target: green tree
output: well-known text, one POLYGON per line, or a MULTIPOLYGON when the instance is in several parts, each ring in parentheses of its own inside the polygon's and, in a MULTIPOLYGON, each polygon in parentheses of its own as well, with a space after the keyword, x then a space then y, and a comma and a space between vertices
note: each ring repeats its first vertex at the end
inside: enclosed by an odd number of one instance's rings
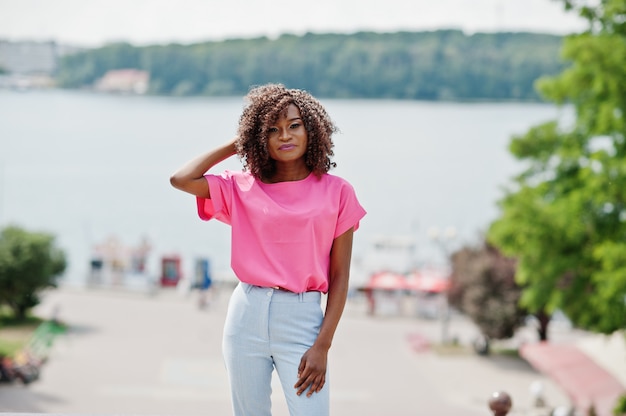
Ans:
POLYGON ((429 32, 408 32, 386 33, 361 32, 349 35, 308 33, 301 36, 285 34, 277 38, 233 39, 216 42, 205 42, 188 45, 175 44, 138 47, 123 43, 113 44, 63 57, 56 77, 60 86, 70 88, 81 88, 92 85, 108 71, 114 69, 135 68, 150 72, 150 93, 177 95, 244 95, 250 86, 271 82, 280 82, 290 87, 306 89, 318 96, 345 98, 376 98, 446 100, 535 100, 539 98, 532 84, 541 75, 558 73, 563 67, 556 54, 561 43, 561 36, 530 33, 504 33, 467 35, 458 30, 440 30, 429 32))
POLYGON ((614 415, 617 416, 621 416, 626 415, 626 394, 623 394, 618 400, 614 409, 614 415))
POLYGON ((520 302, 532 312, 551 312, 560 308, 578 327, 607 334, 626 327, 626 122, 626 0, 601 0, 597 6, 591 8, 586 2, 565 1, 566 8, 577 11, 589 21, 589 29, 582 33, 569 36, 564 40, 563 57, 571 64, 558 76, 540 79, 538 89, 544 97, 560 105, 569 104, 574 109, 574 121, 550 121, 530 129, 525 135, 513 138, 509 148, 514 155, 527 163, 527 169, 516 178, 515 185, 501 201, 501 217, 490 226, 488 239, 507 254, 518 259, 517 281, 525 288, 520 302))
POLYGON ((457 251, 451 256, 452 270, 451 279, 452 285, 447 297, 451 304, 469 316, 480 329, 486 341, 483 352, 487 353, 489 349, 489 339, 506 339, 512 337, 517 329, 523 322, 526 312, 519 305, 521 289, 515 282, 515 261, 502 255, 495 247, 486 244, 480 247, 464 247, 457 251))
POLYGON ((65 270, 66 264, 65 253, 55 245, 55 237, 47 233, 31 232, 15 226, 10 226, 3 229, 0 235, 0 303, 8 306, 12 311, 17 319, 24 319, 28 310, 39 303, 39 292, 43 289, 56 286, 56 278, 65 270))

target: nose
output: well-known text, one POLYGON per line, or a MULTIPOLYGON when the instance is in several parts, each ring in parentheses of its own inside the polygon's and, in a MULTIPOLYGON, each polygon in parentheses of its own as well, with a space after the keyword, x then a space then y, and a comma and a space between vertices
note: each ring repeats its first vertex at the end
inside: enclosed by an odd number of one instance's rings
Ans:
POLYGON ((291 136, 288 129, 280 129, 279 134, 279 140, 284 141, 290 140, 291 136))

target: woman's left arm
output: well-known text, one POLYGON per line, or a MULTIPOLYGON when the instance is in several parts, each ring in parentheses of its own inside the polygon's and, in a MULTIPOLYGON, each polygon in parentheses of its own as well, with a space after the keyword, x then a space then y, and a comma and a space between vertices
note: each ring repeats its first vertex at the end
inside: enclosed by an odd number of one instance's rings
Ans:
POLYGON ((298 370, 298 381, 295 385, 298 396, 306 391, 308 397, 322 389, 324 385, 327 366, 327 357, 335 332, 344 309, 348 293, 350 265, 352 251, 353 233, 354 229, 352 228, 334 239, 330 255, 329 286, 325 314, 316 342, 302 357, 298 370))

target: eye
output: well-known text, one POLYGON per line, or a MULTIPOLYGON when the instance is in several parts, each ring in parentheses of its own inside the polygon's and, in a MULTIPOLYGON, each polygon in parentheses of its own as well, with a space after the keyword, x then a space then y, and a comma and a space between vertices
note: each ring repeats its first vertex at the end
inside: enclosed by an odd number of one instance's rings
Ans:
POLYGON ((296 123, 291 124, 290 127, 292 129, 296 129, 300 127, 301 125, 301 124, 296 122, 296 123))
POLYGON ((269 133, 276 133, 278 130, 278 128, 276 127, 270 127, 268 130, 269 133))

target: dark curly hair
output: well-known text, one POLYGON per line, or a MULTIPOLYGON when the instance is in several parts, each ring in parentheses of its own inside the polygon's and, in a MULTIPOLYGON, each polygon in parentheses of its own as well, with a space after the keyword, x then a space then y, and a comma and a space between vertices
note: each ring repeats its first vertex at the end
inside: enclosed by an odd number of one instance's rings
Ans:
POLYGON ((290 104, 296 105, 300 111, 302 120, 307 133, 308 139, 307 149, 304 156, 306 165, 316 176, 320 176, 337 166, 332 160, 334 144, 331 135, 339 131, 319 101, 306 91, 297 89, 287 89, 283 84, 268 84, 260 86, 253 87, 246 96, 247 103, 240 117, 236 145, 237 153, 243 161, 244 169, 248 170, 253 176, 262 179, 270 178, 276 171, 276 162, 270 158, 267 146, 269 134, 269 129, 286 110, 290 104))

